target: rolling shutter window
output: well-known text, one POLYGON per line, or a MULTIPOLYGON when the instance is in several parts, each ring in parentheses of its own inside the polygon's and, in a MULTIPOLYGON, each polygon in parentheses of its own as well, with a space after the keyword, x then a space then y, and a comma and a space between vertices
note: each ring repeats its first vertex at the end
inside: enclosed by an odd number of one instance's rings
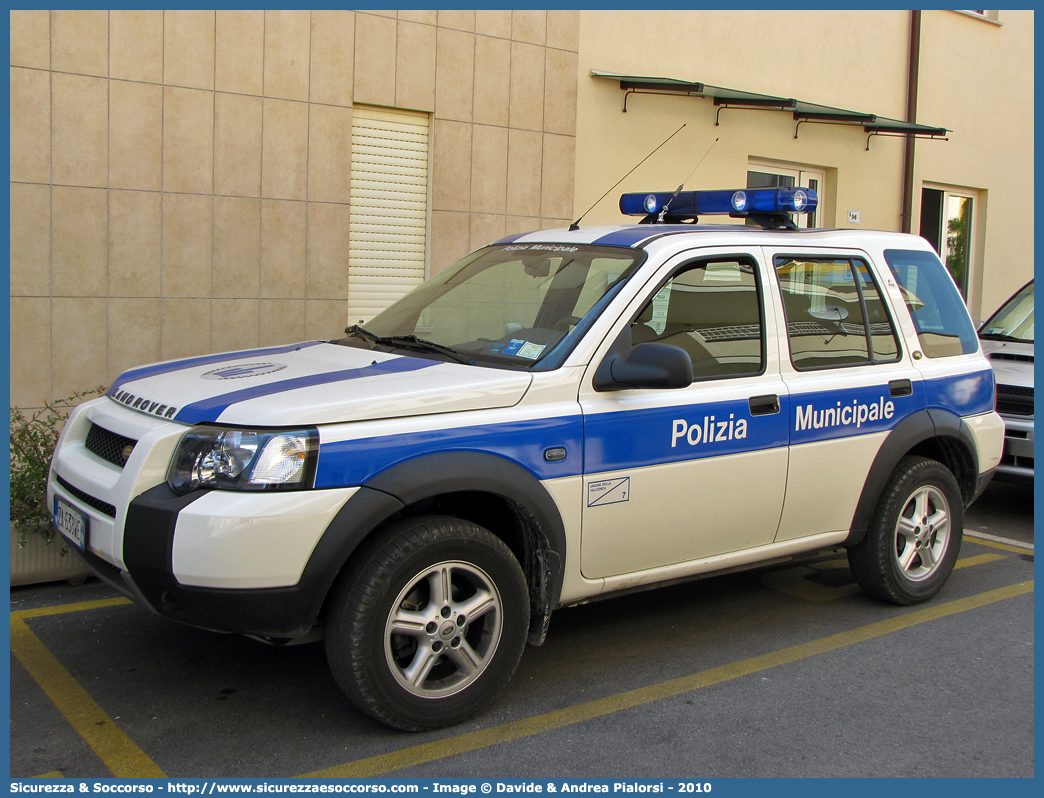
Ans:
POLYGON ((353 110, 349 261, 349 323, 366 322, 424 280, 427 221, 429 125, 427 114, 356 106, 353 110))

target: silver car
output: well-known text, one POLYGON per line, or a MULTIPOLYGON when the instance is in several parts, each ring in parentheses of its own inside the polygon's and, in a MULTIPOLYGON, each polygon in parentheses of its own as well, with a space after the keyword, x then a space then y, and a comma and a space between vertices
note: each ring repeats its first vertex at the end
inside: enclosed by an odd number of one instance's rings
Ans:
POLYGON ((997 411, 1004 419, 1006 428, 1004 454, 995 478, 1009 482, 1032 483, 1033 479, 1034 355, 1034 282, 1030 281, 1006 302, 978 329, 983 350, 989 359, 995 373, 997 396, 997 411))

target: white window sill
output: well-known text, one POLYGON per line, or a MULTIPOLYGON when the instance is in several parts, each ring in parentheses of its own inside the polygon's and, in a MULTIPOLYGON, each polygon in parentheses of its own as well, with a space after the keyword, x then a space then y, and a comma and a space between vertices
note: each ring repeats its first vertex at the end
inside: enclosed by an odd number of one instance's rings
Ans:
POLYGON ((989 18, 971 11, 959 10, 953 10, 953 12, 964 16, 976 19, 982 22, 988 23, 999 27, 1004 24, 998 20, 989 18))

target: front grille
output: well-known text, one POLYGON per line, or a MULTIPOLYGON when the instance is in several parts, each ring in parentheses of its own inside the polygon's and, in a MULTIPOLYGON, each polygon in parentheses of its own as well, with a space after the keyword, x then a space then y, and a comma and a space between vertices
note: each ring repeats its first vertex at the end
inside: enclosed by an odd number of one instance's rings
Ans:
POLYGON ((121 468, 125 466, 136 443, 135 440, 119 435, 92 423, 85 442, 85 447, 99 457, 121 468))
POLYGON ((1006 452, 1001 461, 1001 465, 1032 469, 1034 468, 1034 457, 1029 457, 1012 455, 1006 452))
POLYGON ((1003 415, 1009 415, 1030 416, 1034 415, 1034 409, 1032 404, 1027 404, 1016 402, 1005 401, 998 397, 997 406, 997 412, 1003 415))
POLYGON ((115 518, 116 514, 116 508, 112 505, 94 497, 75 487, 59 476, 57 481, 64 489, 88 505, 101 512, 111 517, 115 518))
POLYGON ((1030 416, 1034 415, 1034 388, 1006 385, 997 385, 997 399, 996 408, 998 413, 1009 415, 1030 416))
POLYGON ((1009 396, 1015 396, 1033 398, 1034 394, 1034 387, 1028 387, 1016 386, 1001 384, 997 386, 998 394, 1001 394, 1009 396))

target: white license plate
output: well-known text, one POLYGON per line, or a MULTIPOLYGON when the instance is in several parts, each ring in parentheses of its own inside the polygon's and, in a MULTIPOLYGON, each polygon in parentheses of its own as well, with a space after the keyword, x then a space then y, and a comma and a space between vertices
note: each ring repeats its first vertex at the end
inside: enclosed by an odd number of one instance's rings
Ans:
POLYGON ((53 522, 56 529, 79 549, 84 550, 86 545, 88 525, 87 517, 60 498, 55 495, 53 522))

